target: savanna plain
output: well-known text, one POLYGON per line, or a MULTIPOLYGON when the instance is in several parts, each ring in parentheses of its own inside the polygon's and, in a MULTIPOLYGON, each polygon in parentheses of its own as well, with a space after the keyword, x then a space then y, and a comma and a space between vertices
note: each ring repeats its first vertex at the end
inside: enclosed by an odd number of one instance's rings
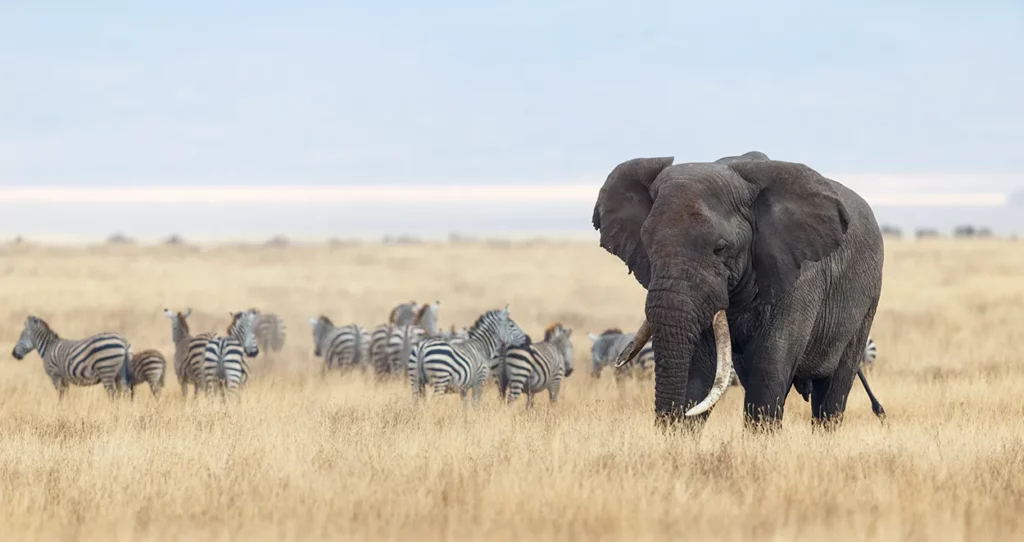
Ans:
POLYGON ((592 242, 485 242, 295 246, 133 246, 47 247, 24 244, 0 247, 0 350, 0 538, 22 540, 279 539, 492 540, 569 538, 589 540, 732 539, 759 540, 1020 540, 1024 535, 1024 377, 1019 349, 1024 333, 1024 244, 1001 240, 889 240, 887 244, 883 293, 872 333, 880 352, 868 379, 889 414, 884 426, 874 417, 860 382, 854 382, 843 426, 834 434, 811 431, 809 405, 794 393, 789 396, 782 432, 767 437, 742 430, 742 387, 729 390, 698 437, 660 432, 653 424, 653 381, 638 379, 617 385, 609 373, 591 380, 587 333, 617 326, 632 332, 643 318, 644 292, 619 261, 592 242), (392 306, 407 300, 440 301, 440 325, 469 325, 482 312, 510 303, 512 317, 534 337, 555 320, 573 328, 575 372, 563 385, 561 401, 553 406, 543 394, 532 411, 500 404, 492 383, 478 408, 464 409, 454 394, 415 404, 406 381, 376 382, 372 375, 320 375, 320 361, 313 356, 310 317, 323 313, 338 323, 358 322, 369 328, 384 322, 392 306), (228 313, 253 306, 280 314, 289 328, 284 351, 252 360, 253 378, 237 404, 210 400, 184 403, 172 369, 158 400, 142 385, 133 400, 108 401, 102 387, 72 388, 61 405, 36 352, 19 362, 8 355, 30 313, 42 317, 63 337, 78 338, 105 330, 120 331, 138 350, 156 347, 172 360, 171 330, 162 310, 192 308, 192 332, 220 330, 228 324, 228 313))

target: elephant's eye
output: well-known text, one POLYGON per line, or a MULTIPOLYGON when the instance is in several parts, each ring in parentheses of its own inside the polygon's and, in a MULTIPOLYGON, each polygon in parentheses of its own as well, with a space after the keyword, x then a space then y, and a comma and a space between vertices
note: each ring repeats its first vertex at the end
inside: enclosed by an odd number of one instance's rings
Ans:
POLYGON ((725 239, 720 239, 716 244, 712 252, 717 256, 721 256, 724 252, 728 246, 728 244, 725 239))

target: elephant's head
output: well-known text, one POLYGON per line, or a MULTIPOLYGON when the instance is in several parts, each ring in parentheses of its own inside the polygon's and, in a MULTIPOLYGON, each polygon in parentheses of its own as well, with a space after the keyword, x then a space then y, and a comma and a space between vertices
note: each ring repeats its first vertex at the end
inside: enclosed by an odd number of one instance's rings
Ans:
POLYGON ((632 159, 617 166, 608 176, 600 192, 593 214, 593 226, 600 231, 601 246, 621 259, 647 292, 646 318, 633 343, 620 358, 621 362, 633 357, 653 334, 656 357, 656 410, 661 418, 676 419, 686 406, 686 394, 689 366, 700 333, 713 326, 719 357, 715 381, 706 399, 685 413, 692 416, 707 411, 727 388, 732 376, 731 343, 725 312, 776 301, 791 290, 805 262, 819 260, 836 250, 843 241, 850 219, 832 183, 804 164, 769 160, 764 154, 755 152, 710 163, 673 164, 673 157, 632 159))

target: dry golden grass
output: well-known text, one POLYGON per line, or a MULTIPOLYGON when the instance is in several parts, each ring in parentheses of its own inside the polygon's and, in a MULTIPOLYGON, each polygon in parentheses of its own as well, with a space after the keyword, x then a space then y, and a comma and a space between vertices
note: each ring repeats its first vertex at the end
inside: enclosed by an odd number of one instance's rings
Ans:
POLYGON ((158 402, 142 387, 134 402, 109 403, 101 387, 71 388, 67 402, 59 405, 37 354, 0 363, 0 537, 7 539, 495 539, 593 539, 1020 540, 1024 506, 1024 377, 1017 348, 1024 330, 1024 246, 1009 242, 889 242, 883 296, 874 331, 881 353, 871 380, 890 417, 885 428, 874 418, 860 384, 855 382, 843 429, 834 434, 812 434, 807 403, 791 394, 782 433, 768 437, 747 435, 741 425, 742 389, 728 392, 699 439, 662 434, 653 427, 653 385, 649 380, 616 387, 609 374, 595 383, 586 372, 590 349, 585 333, 611 326, 634 327, 642 317, 644 293, 619 262, 592 243, 486 244, 193 249, 188 247, 10 248, 1 253, 4 349, 12 347, 29 312, 41 316, 64 336, 77 337, 107 329, 123 332, 137 348, 157 347, 171 357, 170 327, 161 309, 194 307, 193 329, 222 328, 230 311, 255 306, 280 313, 289 323, 288 344, 273 369, 257 374, 238 405, 225 407, 214 401, 183 405, 174 375, 158 402), (404 382, 380 384, 356 375, 319 380, 307 318, 323 311, 339 322, 379 323, 396 301, 441 299, 440 322, 466 325, 484 310, 511 303, 513 317, 532 334, 557 319, 574 327, 578 372, 563 386, 563 402, 552 408, 544 395, 532 412, 501 406, 490 386, 479 409, 464 411, 452 394, 416 408, 404 382))

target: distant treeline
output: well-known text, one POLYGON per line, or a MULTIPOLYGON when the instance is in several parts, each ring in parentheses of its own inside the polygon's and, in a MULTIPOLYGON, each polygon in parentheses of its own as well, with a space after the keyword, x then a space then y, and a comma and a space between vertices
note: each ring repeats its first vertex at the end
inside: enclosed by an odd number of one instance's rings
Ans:
MULTIPOLYGON (((989 227, 965 224, 955 226, 952 232, 952 237, 957 238, 990 238, 995 236, 989 227)), ((933 238, 943 237, 938 229, 929 227, 919 227, 914 232, 914 237, 918 239, 933 238)), ((903 238, 903 232, 901 228, 886 224, 882 224, 881 229, 883 236, 898 238, 903 238)))

